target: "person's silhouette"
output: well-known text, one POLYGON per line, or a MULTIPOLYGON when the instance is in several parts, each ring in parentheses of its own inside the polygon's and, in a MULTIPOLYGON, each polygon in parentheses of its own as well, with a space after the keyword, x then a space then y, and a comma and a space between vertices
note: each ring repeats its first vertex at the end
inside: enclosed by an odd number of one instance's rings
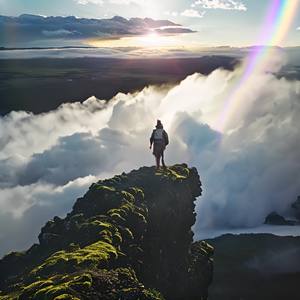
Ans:
POLYGON ((167 132, 163 129, 163 126, 160 120, 157 120, 156 128, 153 131, 150 138, 150 149, 151 149, 153 144, 153 155, 155 156, 156 160, 156 168, 159 169, 160 165, 160 159, 162 159, 162 164, 165 169, 166 165, 165 167, 164 156, 164 151, 166 147, 169 143, 169 140, 167 132))

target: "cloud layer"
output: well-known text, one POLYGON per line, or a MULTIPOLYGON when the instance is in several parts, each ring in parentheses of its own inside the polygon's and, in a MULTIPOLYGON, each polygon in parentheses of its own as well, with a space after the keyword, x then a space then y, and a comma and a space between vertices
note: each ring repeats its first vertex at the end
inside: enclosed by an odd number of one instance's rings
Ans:
POLYGON ((12 249, 21 249, 30 245, 35 239, 42 223, 55 215, 63 215, 69 210, 77 197, 81 196, 95 179, 106 177, 144 165, 153 165, 153 158, 148 147, 148 140, 156 118, 162 119, 169 134, 171 143, 166 152, 166 160, 168 164, 184 162, 197 167, 201 176, 204 192, 197 205, 197 222, 194 228, 196 232, 203 228, 246 227, 260 225, 269 211, 285 212, 300 192, 300 159, 299 146, 300 82, 279 79, 271 73, 261 70, 245 83, 243 96, 238 107, 222 132, 216 131, 219 116, 224 109, 224 100, 234 87, 241 72, 238 68, 232 72, 219 69, 207 76, 195 73, 174 87, 148 87, 134 94, 119 94, 107 103, 92 97, 83 103, 64 104, 56 110, 38 116, 27 112, 13 112, 0 119, 0 194, 0 255, 12 249))
POLYGON ((205 12, 200 12, 196 10, 191 8, 192 9, 187 9, 182 12, 181 15, 187 17, 198 18, 202 18, 205 14, 205 12))
POLYGON ((196 0, 192 6, 198 6, 198 5, 205 9, 216 9, 233 10, 237 10, 246 11, 247 9, 246 5, 242 2, 238 0, 196 0))
MULTIPOLYGON (((125 18, 118 16, 108 19, 95 19, 77 18, 73 16, 66 17, 56 16, 47 17, 36 15, 24 14, 18 17, 0 16, 0 44, 5 47, 18 47, 24 43, 29 48, 34 42, 39 46, 45 46, 46 41, 50 42, 53 41, 53 45, 61 46, 61 43, 68 43, 68 40, 81 40, 94 38, 102 39, 115 38, 119 38, 123 36, 136 36, 148 34, 154 31, 159 31, 160 34, 171 34, 165 27, 173 27, 172 34, 186 33, 190 33, 194 31, 167 20, 154 20, 150 18, 132 18, 128 20, 125 18), (58 39, 65 39, 58 43, 58 39), (10 33, 13 32, 13 37, 10 33)), ((84 0, 82 4, 89 2, 84 0)))

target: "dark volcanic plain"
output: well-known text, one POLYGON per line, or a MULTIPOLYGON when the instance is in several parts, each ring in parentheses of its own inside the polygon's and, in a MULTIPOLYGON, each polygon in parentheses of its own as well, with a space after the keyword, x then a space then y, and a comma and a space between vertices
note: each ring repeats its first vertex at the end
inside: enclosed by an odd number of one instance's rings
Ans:
POLYGON ((182 80, 187 76, 196 72, 207 74, 220 67, 231 70, 238 61, 234 58, 223 56, 206 56, 198 58, 156 59, 123 59, 101 58, 55 58, 15 59, 0 60, 0 114, 4 115, 13 110, 23 110, 35 113, 45 112, 57 108, 61 103, 83 101, 93 95, 100 99, 110 99, 119 92, 127 93, 136 91, 150 85, 174 84, 182 80))
POLYGON ((287 236, 283 237, 270 234, 244 234, 236 235, 228 234, 217 238, 206 241, 213 246, 215 250, 214 257, 214 269, 213 282, 209 289, 210 300, 284 300, 288 299, 293 300, 300 299, 299 294, 300 266, 300 237, 287 236))

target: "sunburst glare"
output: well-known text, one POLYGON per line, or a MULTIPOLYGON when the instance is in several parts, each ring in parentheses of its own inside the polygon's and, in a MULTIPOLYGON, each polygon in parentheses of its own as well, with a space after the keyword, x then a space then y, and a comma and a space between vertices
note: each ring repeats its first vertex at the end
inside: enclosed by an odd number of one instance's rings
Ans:
POLYGON ((88 44, 95 47, 137 47, 154 48, 158 48, 171 47, 183 45, 183 42, 179 36, 169 35, 162 35, 154 31, 144 35, 138 36, 123 37, 119 39, 110 39, 102 40, 104 39, 94 40, 90 40, 88 44))

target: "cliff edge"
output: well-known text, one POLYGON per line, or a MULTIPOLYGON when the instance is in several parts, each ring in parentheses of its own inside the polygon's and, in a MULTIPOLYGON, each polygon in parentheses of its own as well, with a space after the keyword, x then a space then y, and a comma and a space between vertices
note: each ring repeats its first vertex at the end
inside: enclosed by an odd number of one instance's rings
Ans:
POLYGON ((77 199, 71 212, 64 218, 55 217, 46 223, 39 235, 39 244, 35 244, 27 251, 9 253, 0 262, 0 299, 56 299, 122 299, 126 300, 143 299, 207 299, 207 291, 212 279, 213 264, 212 260, 213 248, 205 242, 193 243, 193 233, 190 228, 195 222, 194 202, 201 193, 201 183, 196 168, 189 168, 184 164, 173 166, 163 171, 155 172, 154 167, 144 167, 93 184, 82 198, 77 199))

